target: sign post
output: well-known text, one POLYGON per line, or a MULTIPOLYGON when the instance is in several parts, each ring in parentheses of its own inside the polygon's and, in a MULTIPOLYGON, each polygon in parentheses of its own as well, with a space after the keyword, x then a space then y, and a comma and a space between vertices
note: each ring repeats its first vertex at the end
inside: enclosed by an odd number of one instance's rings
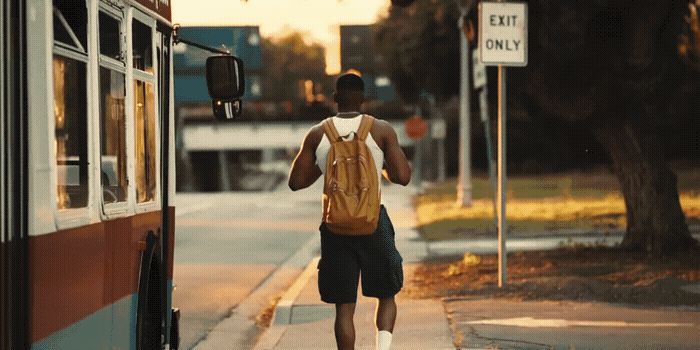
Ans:
POLYGON ((498 156, 498 181, 497 186, 498 208, 497 212, 498 222, 498 250, 499 256, 498 275, 498 286, 503 287, 506 283, 507 261, 506 238, 507 227, 506 216, 506 97, 506 66, 527 66, 527 4, 523 2, 500 2, 481 2, 479 9, 479 47, 482 64, 489 66, 498 66, 498 156))

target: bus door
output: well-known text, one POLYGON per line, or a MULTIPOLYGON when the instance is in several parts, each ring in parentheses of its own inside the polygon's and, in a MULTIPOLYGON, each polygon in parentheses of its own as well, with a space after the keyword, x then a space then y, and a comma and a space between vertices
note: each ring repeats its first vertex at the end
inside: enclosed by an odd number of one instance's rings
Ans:
POLYGON ((28 310, 27 295, 27 208, 26 195, 27 191, 26 144, 26 97, 24 59, 25 55, 24 0, 10 0, 1 2, 0 9, 0 200, 0 349, 23 349, 28 347, 26 330, 28 310))
POLYGON ((158 67, 158 104, 160 119, 160 150, 161 188, 162 222, 161 247, 165 247, 161 251, 161 295, 165 296, 165 304, 163 318, 166 326, 163 333, 166 338, 176 343, 178 334, 170 334, 173 323, 178 321, 171 319, 173 274, 174 222, 174 207, 172 202, 174 194, 174 127, 172 111, 172 94, 171 44, 172 28, 159 22, 156 29, 156 55, 158 67))

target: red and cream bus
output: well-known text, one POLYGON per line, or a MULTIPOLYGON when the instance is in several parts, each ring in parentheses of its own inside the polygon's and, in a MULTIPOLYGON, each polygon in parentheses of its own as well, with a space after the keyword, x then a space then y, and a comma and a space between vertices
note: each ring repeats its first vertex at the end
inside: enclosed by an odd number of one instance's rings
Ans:
MULTIPOLYGON (((177 313, 171 307, 174 235, 174 145, 172 51, 174 35, 170 17, 170 0, 4 0, 0 9, 0 77, 0 116, 0 232, 0 349, 176 349, 178 336, 177 313)), ((229 100, 242 94, 242 88, 228 94, 229 100)), ((230 106, 230 101, 218 101, 213 106, 230 106)), ((233 78, 240 85, 242 76, 233 78)))

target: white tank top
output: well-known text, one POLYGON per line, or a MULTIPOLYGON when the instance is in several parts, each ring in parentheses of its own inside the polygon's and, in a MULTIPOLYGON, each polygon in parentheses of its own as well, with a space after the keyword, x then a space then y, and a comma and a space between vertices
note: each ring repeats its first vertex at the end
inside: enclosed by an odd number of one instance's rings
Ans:
MULTIPOLYGON (((338 132, 341 137, 353 137, 352 132, 357 132, 362 118, 362 114, 352 118, 341 118, 336 116, 332 117, 332 121, 338 132)), ((371 153, 377 170, 379 189, 381 194, 381 181, 384 158, 384 153, 373 138, 369 132, 365 141, 371 153)), ((323 174, 326 169, 326 163, 328 152, 330 148, 330 143, 325 133, 315 152, 316 158, 316 163, 322 172, 323 174)))

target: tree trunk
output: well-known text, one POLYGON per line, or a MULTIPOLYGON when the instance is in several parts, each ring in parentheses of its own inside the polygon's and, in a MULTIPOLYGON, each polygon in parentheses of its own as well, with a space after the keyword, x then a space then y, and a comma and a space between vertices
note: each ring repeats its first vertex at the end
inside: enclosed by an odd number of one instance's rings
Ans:
POLYGON ((670 169, 664 158, 661 144, 652 130, 645 130, 635 121, 626 120, 604 125, 594 129, 595 136, 607 150, 612 164, 612 169, 618 179, 625 202, 626 210, 627 228, 621 247, 629 250, 642 251, 656 255, 674 254, 679 251, 697 247, 697 243, 690 234, 680 203, 676 176, 670 169))

